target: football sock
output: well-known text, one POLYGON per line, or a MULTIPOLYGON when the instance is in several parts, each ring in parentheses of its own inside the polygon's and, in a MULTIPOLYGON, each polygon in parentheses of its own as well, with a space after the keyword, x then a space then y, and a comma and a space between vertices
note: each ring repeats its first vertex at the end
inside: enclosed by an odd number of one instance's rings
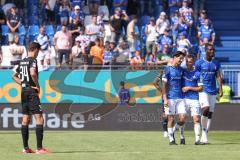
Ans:
POLYGON ((176 123, 173 128, 173 132, 174 132, 179 128, 179 124, 177 123, 176 123))
POLYGON ((207 126, 208 118, 205 116, 201 116, 201 118, 202 130, 206 132, 207 130, 207 126))
POLYGON ((42 148, 43 134, 43 125, 36 125, 36 132, 37 144, 37 148, 40 149, 42 148))
POLYGON ((173 132, 174 134, 173 129, 174 128, 168 128, 168 134, 170 142, 174 141, 173 132))
POLYGON ((179 125, 180 137, 180 139, 184 139, 184 125, 179 125))
POLYGON ((202 133, 201 142, 206 142, 207 140, 207 124, 208 118, 204 116, 202 116, 201 119, 202 129, 202 133))
POLYGON ((200 129, 201 131, 200 123, 198 123, 194 124, 195 140, 196 142, 200 140, 200 129))
POLYGON ((163 131, 167 131, 167 125, 168 121, 167 118, 164 118, 162 123, 163 127, 163 131))
POLYGON ((206 130, 207 128, 207 133, 209 131, 211 123, 211 119, 208 118, 207 125, 206 130))
POLYGON ((21 130, 22 137, 24 149, 28 149, 29 148, 28 144, 29 134, 29 130, 28 125, 22 125, 21 130))

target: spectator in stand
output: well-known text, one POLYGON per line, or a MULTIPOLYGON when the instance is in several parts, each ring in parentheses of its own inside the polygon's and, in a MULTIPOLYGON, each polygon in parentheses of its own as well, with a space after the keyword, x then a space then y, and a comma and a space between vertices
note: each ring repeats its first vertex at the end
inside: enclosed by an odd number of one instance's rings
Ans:
POLYGON ((16 7, 12 7, 11 9, 11 13, 7 16, 7 24, 9 28, 9 32, 8 39, 10 43, 11 43, 15 42, 15 38, 18 37, 18 29, 21 24, 21 20, 18 14, 17 15, 17 11, 16 7))
POLYGON ((155 54, 149 54, 151 55, 147 55, 145 59, 145 63, 147 64, 147 68, 149 69, 153 69, 156 63, 156 59, 157 59, 155 54))
POLYGON ((46 19, 46 20, 48 24, 51 23, 52 23, 52 25, 54 24, 55 20, 55 13, 54 11, 56 3, 56 0, 44 0, 45 4, 46 19))
POLYGON ((149 26, 148 24, 145 29, 145 33, 147 37, 146 42, 146 47, 147 55, 152 53, 153 48, 157 39, 158 35, 157 29, 154 18, 152 17, 150 20, 149 26))
POLYGON ((131 53, 128 46, 127 42, 123 41, 121 41, 118 46, 117 51, 115 55, 115 65, 129 65, 129 64, 131 57, 131 53))
POLYGON ((189 4, 188 0, 183 0, 182 5, 182 6, 179 10, 180 15, 183 16, 186 23, 190 28, 193 24, 193 12, 192 8, 188 7, 188 2, 189 4))
POLYGON ((74 20, 72 21, 74 22, 69 25, 69 30, 72 35, 72 40, 73 44, 75 44, 75 40, 80 34, 80 29, 83 28, 83 25, 80 21, 78 16, 75 16, 74 20))
POLYGON ((5 16, 1 6, 0 7, 0 44, 1 46, 2 38, 2 29, 1 27, 4 23, 5 25, 5 16))
POLYGON ((187 39, 183 33, 182 33, 180 34, 179 35, 179 39, 177 41, 177 50, 183 52, 184 49, 188 54, 189 49, 193 46, 192 45, 188 39, 187 39))
POLYGON ((126 11, 127 9, 128 0, 112 0, 113 5, 112 10, 113 8, 113 12, 116 8, 121 8, 122 11, 126 11))
MULTIPOLYGON (((110 43, 110 49, 112 53, 113 51, 113 54, 114 56, 117 55, 118 50, 115 42, 113 41, 111 42, 110 43)), ((114 57, 113 57, 113 58, 114 58, 114 57)))
POLYGON ((198 53, 197 58, 200 59, 204 58, 206 55, 206 49, 205 48, 206 44, 210 43, 209 42, 208 38, 204 38, 202 43, 199 44, 198 49, 198 53))
POLYGON ((135 53, 137 49, 138 45, 138 36, 139 36, 135 31, 135 27, 137 27, 137 24, 138 20, 136 16, 133 16, 131 21, 129 23, 127 27, 127 38, 128 44, 130 48, 130 51, 133 53, 135 53))
POLYGON ((98 25, 97 22, 97 17, 95 14, 92 18, 92 23, 86 26, 86 34, 90 37, 90 41, 93 42, 95 42, 96 38, 100 36, 101 35, 102 35, 103 30, 102 26, 98 25))
POLYGON ((140 6, 138 0, 128 0, 127 10, 127 14, 131 17, 133 15, 139 15, 139 10, 140 6))
POLYGON ((161 51, 163 51, 164 45, 167 44, 170 48, 171 50, 173 43, 172 37, 169 36, 169 29, 165 29, 164 34, 158 38, 157 43, 157 44, 159 47, 161 51))
POLYGON ((103 44, 99 38, 96 38, 95 42, 95 46, 91 47, 90 54, 90 55, 92 58, 92 64, 95 65, 102 65, 103 63, 103 55, 104 49, 102 45, 103 45, 103 44))
POLYGON ((104 21, 103 23, 105 14, 104 12, 100 12, 97 17, 97 25, 98 25, 102 27, 103 27, 104 23, 104 21))
POLYGON ((63 24, 67 25, 68 24, 69 16, 69 15, 71 11, 69 2, 66 0, 64 0, 60 5, 59 11, 61 24, 63 24))
POLYGON ((169 11, 170 15, 172 15, 177 11, 178 11, 182 4, 181 5, 181 0, 168 0, 169 11))
POLYGON ((173 27, 176 31, 177 29, 178 35, 182 33, 186 36, 184 37, 188 37, 188 27, 185 22, 184 17, 180 16, 182 17, 179 17, 179 19, 178 23, 173 27))
POLYGON ((163 48, 163 51, 157 54, 157 58, 156 63, 160 65, 167 65, 169 62, 171 58, 171 55, 169 51, 169 47, 166 43, 163 48))
MULTIPOLYGON (((197 27, 198 31, 200 28, 200 27, 204 25, 206 19, 208 19, 208 18, 207 14, 205 10, 202 10, 200 13, 200 17, 198 18, 197 27)), ((209 19, 209 24, 212 28, 213 27, 212 23, 209 19)))
POLYGON ((111 52, 110 43, 108 40, 105 44, 103 56, 104 65, 111 65, 112 64, 113 56, 114 56, 112 50, 111 52))
POLYGON ((133 70, 137 70, 141 69, 141 67, 143 63, 141 56, 141 52, 140 51, 136 51, 135 56, 132 57, 130 63, 132 67, 133 70))
POLYGON ((100 4, 100 0, 88 0, 90 13, 92 15, 97 15, 98 13, 98 9, 100 4))
POLYGON ((174 14, 171 18, 171 26, 173 41, 173 45, 177 44, 176 43, 178 32, 176 27, 173 27, 178 25, 179 17, 179 13, 177 9, 174 13, 174 14))
POLYGON ((82 29, 81 32, 80 36, 77 37, 75 41, 75 45, 72 48, 72 52, 71 57, 72 67, 73 69, 77 69, 81 67, 82 65, 84 70, 87 70, 87 64, 88 60, 87 56, 86 49, 88 46, 86 42, 85 42, 83 38, 84 38, 84 32, 82 29))
POLYGON ((111 30, 109 21, 105 21, 103 25, 103 31, 104 43, 104 45, 106 41, 109 41, 110 43, 111 39, 111 30))
POLYGON ((110 19, 110 23, 111 33, 112 31, 111 36, 112 36, 111 41, 115 41, 113 42, 118 43, 119 41, 122 37, 123 32, 123 28, 124 28, 126 24, 129 19, 129 18, 125 11, 123 11, 122 13, 121 8, 120 9, 119 7, 115 9, 115 13, 110 19))
POLYGON ((11 62, 17 62, 21 60, 22 58, 22 56, 24 52, 24 46, 19 46, 18 44, 19 38, 17 35, 15 39, 9 46, 9 50, 11 54, 11 62))
POLYGON ((167 16, 165 12, 161 12, 159 17, 156 22, 157 30, 160 36, 161 35, 164 33, 165 29, 168 29, 170 27, 170 23, 168 19, 167 20, 167 16))
POLYGON ((214 45, 215 39, 215 32, 213 27, 211 27, 210 23, 209 25, 209 21, 210 20, 206 19, 205 19, 204 23, 205 21, 204 25, 201 26, 198 32, 199 43, 201 44, 204 38, 208 38, 209 42, 213 45, 214 45))
POLYGON ((77 69, 84 63, 82 59, 82 49, 80 45, 80 43, 81 43, 79 39, 76 39, 75 41, 75 45, 73 46, 71 50, 71 54, 70 59, 72 66, 71 68, 73 69, 77 69))
POLYGON ((74 10, 71 15, 69 21, 71 24, 73 21, 73 20, 76 16, 79 17, 79 21, 83 24, 84 20, 84 17, 83 12, 80 7, 81 6, 76 5, 74 8, 74 10))
POLYGON ((70 32, 66 30, 68 29, 67 28, 66 25, 62 25, 61 30, 62 31, 58 31, 54 36, 54 40, 55 48, 59 55, 58 54, 59 60, 59 64, 58 66, 61 70, 63 60, 63 56, 65 56, 65 60, 66 64, 70 65, 69 64, 70 58, 70 53, 72 46, 72 36, 70 32))
POLYGON ((80 52, 81 53, 80 56, 82 57, 80 57, 82 61, 84 64, 84 68, 86 69, 87 67, 89 50, 89 46, 90 42, 89 38, 85 33, 84 28, 81 28, 80 30, 80 34, 76 39, 77 42, 79 42, 80 48, 81 49, 80 52))
POLYGON ((38 67, 39 71, 44 70, 49 68, 50 62, 50 57, 51 51, 49 45, 50 47, 49 39, 47 35, 45 33, 45 26, 41 26, 40 28, 40 32, 37 38, 36 37, 36 42, 38 42, 41 46, 41 50, 39 52, 37 59, 40 63, 37 64, 39 64, 38 67), (44 63, 45 61, 47 65, 45 68, 44 63))

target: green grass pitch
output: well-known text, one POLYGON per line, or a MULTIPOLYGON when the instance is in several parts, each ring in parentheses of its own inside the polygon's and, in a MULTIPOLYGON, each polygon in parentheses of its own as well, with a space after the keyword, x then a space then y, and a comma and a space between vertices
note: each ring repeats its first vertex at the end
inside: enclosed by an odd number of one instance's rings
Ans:
MULTIPOLYGON (((207 160, 240 160, 240 132, 220 132, 213 131, 209 133, 209 139, 210 145, 198 146, 193 145, 194 141, 194 135, 193 131, 185 132, 186 142, 186 146, 169 146, 169 140, 162 137, 162 132, 146 132, 118 131, 114 132, 106 131, 72 131, 60 132, 55 131, 53 132, 45 132, 44 141, 44 145, 54 153, 46 155, 27 154, 21 154, 22 146, 21 136, 20 136, 19 132, 0 132, 0 160, 15 160, 19 159, 23 160, 159 160, 163 159, 180 160, 207 160)), ((36 146, 35 136, 34 132, 31 132, 30 137, 30 145, 33 150, 36 146)), ((177 142, 179 142, 179 131, 175 135, 177 142)))

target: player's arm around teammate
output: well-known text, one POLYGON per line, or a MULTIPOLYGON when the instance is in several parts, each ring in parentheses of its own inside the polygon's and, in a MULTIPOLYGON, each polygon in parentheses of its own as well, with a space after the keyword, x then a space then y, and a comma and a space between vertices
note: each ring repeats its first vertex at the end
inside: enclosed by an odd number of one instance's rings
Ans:
POLYGON ((189 54, 186 58, 186 63, 187 67, 184 71, 183 76, 183 87, 182 89, 184 97, 186 108, 188 110, 190 110, 191 114, 191 118, 192 116, 194 124, 195 140, 195 145, 199 145, 200 143, 200 133, 201 131, 200 122, 201 108, 199 102, 199 95, 198 93, 202 91, 203 87, 202 85, 198 85, 198 84, 200 77, 200 73, 196 70, 194 66, 195 58, 193 55, 189 54))
MULTIPOLYGON (((163 91, 162 89, 165 111, 166 116, 167 114, 168 120, 168 133, 170 144, 171 145, 176 145, 174 135, 173 124, 174 126, 174 117, 178 115, 180 128, 183 129, 183 126, 185 122, 185 114, 186 112, 182 94, 182 77, 183 71, 181 67, 180 66, 185 56, 185 54, 179 51, 177 51, 177 52, 173 54, 173 60, 172 65, 165 68, 165 72, 162 79, 163 79, 163 91)), ((181 143, 185 136, 181 135, 180 136, 181 140, 180 143, 182 144, 184 143, 181 143)))

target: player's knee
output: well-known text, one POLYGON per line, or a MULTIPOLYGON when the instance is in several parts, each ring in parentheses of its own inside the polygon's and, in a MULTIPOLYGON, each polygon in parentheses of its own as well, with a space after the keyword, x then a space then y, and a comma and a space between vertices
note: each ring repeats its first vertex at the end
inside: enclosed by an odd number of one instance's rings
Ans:
POLYGON ((194 124, 199 123, 200 123, 200 119, 199 116, 193 116, 193 120, 194 124))
POLYGON ((185 119, 180 119, 179 122, 176 123, 180 126, 183 126, 185 123, 185 119))
POLYGON ((22 120, 22 125, 26 125, 25 126, 29 125, 30 121, 30 119, 26 118, 22 120))
POLYGON ((208 117, 209 112, 209 108, 207 107, 208 108, 203 108, 202 111, 202 115, 206 117, 208 117))
POLYGON ((213 112, 209 112, 207 116, 209 120, 210 119, 212 118, 213 112))
POLYGON ((44 124, 44 120, 42 116, 38 116, 37 118, 36 116, 36 124, 40 125, 44 124))

